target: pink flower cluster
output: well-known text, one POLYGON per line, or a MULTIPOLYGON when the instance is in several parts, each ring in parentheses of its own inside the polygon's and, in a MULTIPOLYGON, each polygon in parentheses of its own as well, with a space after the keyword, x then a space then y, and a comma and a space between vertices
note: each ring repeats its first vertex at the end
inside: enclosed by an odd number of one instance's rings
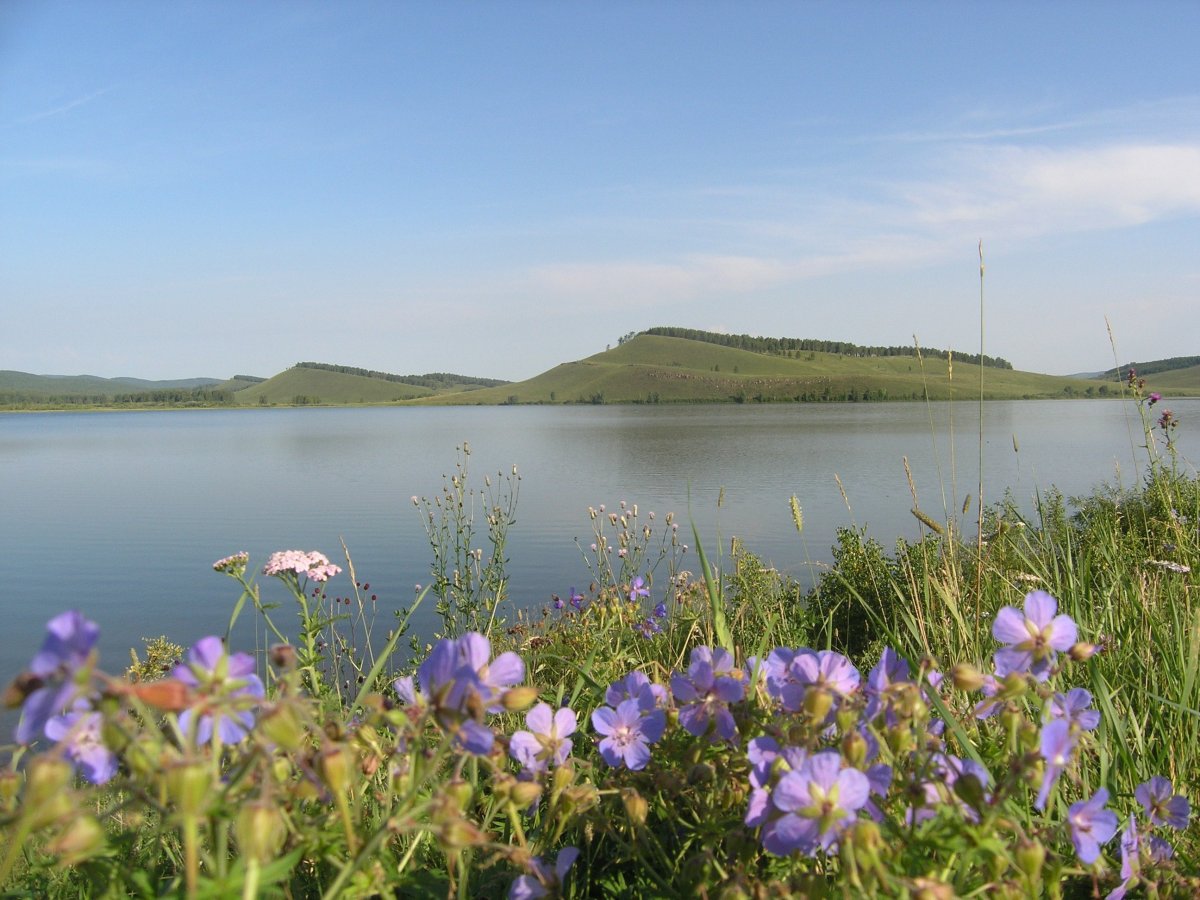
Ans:
POLYGON ((317 582, 324 582, 342 571, 341 567, 332 564, 326 556, 316 551, 307 552, 295 550, 273 552, 263 570, 264 575, 276 576, 291 572, 317 582))

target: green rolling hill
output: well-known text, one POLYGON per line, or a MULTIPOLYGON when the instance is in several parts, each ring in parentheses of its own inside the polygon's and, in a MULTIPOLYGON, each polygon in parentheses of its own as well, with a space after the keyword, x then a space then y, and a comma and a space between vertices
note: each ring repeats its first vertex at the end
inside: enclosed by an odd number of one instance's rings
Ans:
POLYGON ((425 403, 593 403, 734 401, 755 402, 869 400, 974 399, 979 396, 981 371, 985 399, 1027 399, 1119 395, 1121 386, 1115 381, 1050 376, 933 357, 863 355, 800 350, 794 356, 748 351, 699 340, 642 333, 623 342, 619 346, 577 362, 565 363, 528 380, 465 394, 444 394, 415 401, 425 403))

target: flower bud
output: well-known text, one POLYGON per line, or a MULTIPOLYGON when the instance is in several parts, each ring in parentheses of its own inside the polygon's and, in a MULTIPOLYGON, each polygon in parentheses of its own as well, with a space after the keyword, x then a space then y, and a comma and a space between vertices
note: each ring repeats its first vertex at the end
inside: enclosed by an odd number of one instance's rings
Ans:
POLYGON ((244 855, 256 860, 260 863, 265 863, 274 858, 282 847, 287 835, 286 821, 276 805, 266 800, 258 800, 244 805, 239 812, 234 824, 236 840, 244 855))
POLYGON ((563 765, 555 768, 552 777, 552 791, 556 794, 561 792, 573 783, 575 775, 574 767, 568 762, 563 765))
POLYGON ((461 818, 452 818, 443 823, 439 831, 439 839, 443 848, 449 851, 458 850, 470 846, 481 844, 485 842, 485 835, 473 823, 461 818))
POLYGON ((297 651, 292 645, 280 643, 271 646, 269 650, 269 658, 272 666, 282 672, 292 671, 297 665, 297 651))
POLYGON ((621 798, 627 814, 632 824, 639 827, 645 824, 648 814, 648 803, 635 788, 622 788, 621 793, 621 798))
POLYGON ((510 794, 511 801, 519 808, 523 809, 537 802, 542 792, 541 786, 535 782, 520 781, 513 785, 510 794))
POLYGON ((318 758, 319 771, 327 787, 336 795, 344 795, 348 793, 351 787, 351 773, 353 765, 352 753, 347 747, 339 745, 332 745, 322 752, 318 758))
POLYGON ((688 783, 692 785, 708 784, 715 780, 715 770, 711 764, 702 762, 689 768, 687 776, 688 783))
POLYGON ((830 691, 823 688, 811 688, 804 694, 803 707, 805 711, 814 721, 823 722, 833 706, 833 697, 830 691))
POLYGON ((1018 843, 1015 853, 1015 859, 1018 866, 1031 882, 1036 882, 1040 878, 1047 850, 1039 843, 1025 838, 1018 843))
POLYGON ((864 765, 869 747, 867 741, 859 731, 847 731, 841 743, 842 753, 848 764, 853 768, 859 769, 864 765))
POLYGON ((83 815, 74 818, 58 836, 49 844, 48 849, 62 865, 71 866, 79 864, 103 852, 106 845, 105 833, 102 827, 92 815, 83 815))
POLYGON ((15 800, 20 790, 21 778, 16 772, 9 770, 0 772, 0 809, 11 811, 15 800))
POLYGON ((176 806, 179 816, 187 818, 203 815, 207 807, 211 783, 211 771, 205 764, 198 762, 180 762, 170 767, 165 774, 167 791, 176 806))
POLYGON ((1097 645, 1084 642, 1078 642, 1069 649, 1068 654, 1072 660, 1079 662, 1086 661, 1101 650, 1097 645))
POLYGON ((980 690, 985 684, 984 676, 976 667, 960 662, 951 669, 951 677, 956 688, 963 691, 972 692, 980 690))
POLYGON ((844 734, 853 730, 860 720, 860 711, 849 705, 843 705, 837 710, 835 718, 837 723, 838 731, 844 734))
POLYGON ((294 751, 301 747, 305 738, 305 730, 299 721, 295 711, 288 703, 284 702, 270 707, 259 717, 256 727, 268 740, 286 751, 294 751))
POLYGON ((537 700, 538 692, 534 686, 517 686, 505 691, 501 698, 501 703, 507 711, 514 712, 526 709, 537 700))
MULTIPOLYGON (((444 793, 454 808, 461 812, 466 808, 470 801, 473 793, 473 788, 471 784, 461 779, 453 779, 444 786, 444 793)), ((514 779, 506 775, 496 779, 494 792, 499 797, 504 797, 508 795, 514 779)))

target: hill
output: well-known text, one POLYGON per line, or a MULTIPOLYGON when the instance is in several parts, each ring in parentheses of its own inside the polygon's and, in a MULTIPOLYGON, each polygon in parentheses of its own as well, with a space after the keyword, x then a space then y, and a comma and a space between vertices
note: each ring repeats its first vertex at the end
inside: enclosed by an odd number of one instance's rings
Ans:
POLYGON ((423 375, 398 375, 352 367, 312 362, 302 362, 276 376, 238 390, 237 399, 238 404, 281 405, 331 405, 392 403, 446 393, 465 394, 478 390, 508 384, 502 380, 477 378, 450 373, 430 373, 423 375))
POLYGON ((526 381, 480 390, 468 395, 446 394, 417 401, 435 403, 615 403, 731 401, 750 402, 871 400, 972 399, 979 396, 981 370, 985 399, 1022 399, 1119 394, 1122 386, 1114 381, 1079 379, 1016 371, 989 359, 987 365, 926 355, 860 355, 861 348, 841 354, 813 350, 784 354, 737 349, 706 340, 642 333, 626 338, 616 347, 577 362, 563 364, 526 381))

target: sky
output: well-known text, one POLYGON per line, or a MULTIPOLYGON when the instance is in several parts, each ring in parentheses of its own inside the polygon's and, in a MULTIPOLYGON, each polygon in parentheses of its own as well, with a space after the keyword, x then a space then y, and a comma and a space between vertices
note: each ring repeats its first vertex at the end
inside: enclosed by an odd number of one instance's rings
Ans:
POLYGON ((73 2, 2 0, 0 29, 0 370, 158 379, 273 375, 304 359, 406 374, 445 372, 518 380, 601 351, 628 332, 666 325, 745 334, 943 348, 1002 356, 1019 369, 1054 374, 1089 372, 1132 361, 1200 353, 1200 3, 1016 2, 336 2, 73 2))

